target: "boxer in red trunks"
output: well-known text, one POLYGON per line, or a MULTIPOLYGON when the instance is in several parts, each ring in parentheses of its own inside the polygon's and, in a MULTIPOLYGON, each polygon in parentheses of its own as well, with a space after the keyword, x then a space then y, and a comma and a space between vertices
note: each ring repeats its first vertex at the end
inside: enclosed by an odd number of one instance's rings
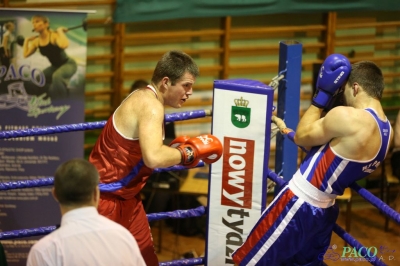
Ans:
POLYGON ((192 87, 199 73, 198 68, 191 57, 181 51, 171 51, 164 54, 156 66, 150 85, 146 88, 135 90, 123 101, 108 120, 91 153, 89 159, 96 167, 100 174, 100 183, 108 185, 110 192, 101 192, 99 207, 99 213, 124 226, 132 233, 138 243, 143 257, 147 265, 158 265, 158 260, 154 248, 149 225, 140 196, 140 192, 154 168, 164 168, 179 164, 189 167, 196 166, 201 159, 207 163, 212 163, 218 160, 222 154, 222 145, 216 137, 208 134, 193 138, 182 136, 173 141, 171 147, 163 145, 164 131, 164 104, 179 109, 193 93, 192 87), (117 190, 112 189, 114 185, 117 190))

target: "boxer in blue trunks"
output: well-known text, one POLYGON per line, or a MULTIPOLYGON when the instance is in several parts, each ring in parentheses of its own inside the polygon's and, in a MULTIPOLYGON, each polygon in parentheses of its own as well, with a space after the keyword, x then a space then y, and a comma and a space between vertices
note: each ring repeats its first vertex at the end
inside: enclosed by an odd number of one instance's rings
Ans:
POLYGON ((392 138, 390 123, 386 117, 380 102, 384 86, 382 71, 373 62, 363 61, 351 65, 346 57, 339 54, 333 54, 328 57, 321 67, 317 82, 317 90, 310 106, 299 122, 294 139, 296 144, 305 148, 308 152, 297 171, 289 182, 283 186, 278 194, 263 213, 243 244, 233 254, 233 261, 239 265, 324 265, 321 256, 329 245, 333 227, 338 216, 338 208, 334 205, 336 196, 343 194, 344 190, 354 182, 363 178, 375 170, 385 158, 392 138), (344 106, 337 106, 322 117, 322 112, 329 104, 335 93, 342 90, 344 97, 344 106))

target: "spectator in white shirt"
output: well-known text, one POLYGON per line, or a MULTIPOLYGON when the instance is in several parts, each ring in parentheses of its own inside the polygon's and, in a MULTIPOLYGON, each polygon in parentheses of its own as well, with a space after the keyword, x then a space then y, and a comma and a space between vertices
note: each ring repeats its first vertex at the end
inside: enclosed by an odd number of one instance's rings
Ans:
POLYGON ((120 225, 97 213, 97 208, 100 193, 98 188, 99 180, 99 175, 95 167, 90 163, 83 159, 72 159, 59 166, 56 171, 54 181, 53 196, 59 204, 62 216, 60 228, 39 240, 30 250, 27 261, 27 266, 90 265, 102 266, 118 265, 145 265, 137 243, 129 231, 120 225))

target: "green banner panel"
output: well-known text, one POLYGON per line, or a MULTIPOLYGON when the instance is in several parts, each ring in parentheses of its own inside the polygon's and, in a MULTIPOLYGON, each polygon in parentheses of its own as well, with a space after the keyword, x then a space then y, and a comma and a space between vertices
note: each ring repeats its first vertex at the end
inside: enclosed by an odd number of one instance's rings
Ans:
POLYGON ((399 0, 338 0, 334 1, 316 0, 198 0, 194 1, 180 0, 117 0, 117 4, 114 15, 114 21, 124 23, 130 22, 163 20, 185 18, 208 17, 241 16, 284 13, 318 12, 343 11, 382 11, 386 10, 391 11, 396 10, 400 10, 400 5, 399 0))

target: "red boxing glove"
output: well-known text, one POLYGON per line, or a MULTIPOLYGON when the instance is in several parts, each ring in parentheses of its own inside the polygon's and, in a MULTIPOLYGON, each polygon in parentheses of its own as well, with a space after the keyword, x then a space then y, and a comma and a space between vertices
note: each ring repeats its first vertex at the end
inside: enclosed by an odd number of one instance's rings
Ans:
POLYGON ((173 148, 177 148, 180 145, 184 143, 188 140, 190 139, 190 137, 185 135, 181 136, 180 136, 174 139, 169 145, 169 146, 173 148))
POLYGON ((205 134, 189 139, 183 144, 178 146, 177 148, 181 153, 182 157, 181 164, 188 167, 193 167, 197 165, 201 159, 206 163, 210 164, 216 162, 222 155, 223 148, 221 142, 214 136, 209 134, 205 134))

